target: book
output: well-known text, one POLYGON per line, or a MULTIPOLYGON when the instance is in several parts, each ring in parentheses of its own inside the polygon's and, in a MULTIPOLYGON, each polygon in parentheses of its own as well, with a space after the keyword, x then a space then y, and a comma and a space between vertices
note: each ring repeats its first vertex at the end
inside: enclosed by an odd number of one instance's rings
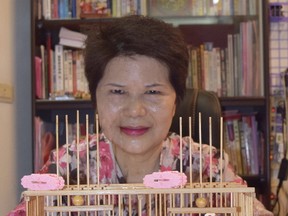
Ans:
POLYGON ((233 123, 234 141, 234 150, 236 153, 236 157, 238 168, 238 174, 242 174, 243 172, 241 148, 241 140, 239 126, 241 118, 239 114, 236 118, 233 118, 233 123))
POLYGON ((69 95, 71 96, 73 92, 73 82, 72 59, 72 50, 64 50, 63 53, 63 61, 64 69, 63 67, 64 83, 64 89, 65 95, 69 95))
POLYGON ((56 84, 56 95, 64 95, 64 65, 63 54, 64 50, 62 45, 56 44, 55 47, 55 74, 56 80, 55 78, 56 84))
POLYGON ((200 69, 201 67, 200 75, 201 73, 201 82, 200 84, 202 89, 205 89, 205 79, 206 79, 205 75, 204 60, 204 44, 200 44, 199 49, 200 65, 201 65, 200 69))
POLYGON ((192 47, 191 50, 191 69, 192 87, 195 88, 199 88, 199 79, 198 75, 199 77, 198 66, 199 62, 198 58, 197 49, 196 47, 192 47))
POLYGON ((221 76, 221 96, 227 96, 227 87, 226 70, 226 57, 225 57, 227 52, 227 48, 221 48, 220 51, 220 60, 221 76))
POLYGON ((81 14, 81 4, 82 0, 76 0, 76 18, 80 18, 81 14))
POLYGON ((243 76, 239 76, 240 72, 241 72, 239 66, 241 63, 239 57, 239 41, 240 35, 238 34, 233 34, 233 71, 232 75, 233 79, 234 86, 233 84, 234 90, 234 96, 240 96, 240 90, 242 85, 241 84, 242 80, 241 77, 243 76))
POLYGON ((211 55, 212 61, 211 59, 210 66, 210 77, 212 78, 210 82, 210 83, 212 86, 212 90, 219 96, 221 96, 221 63, 220 50, 222 50, 218 47, 213 47, 211 55))
POLYGON ((140 9, 139 14, 146 16, 147 16, 147 1, 145 0, 140 0, 140 9))
POLYGON ((48 94, 48 82, 47 77, 48 79, 47 72, 47 53, 44 45, 40 45, 40 50, 42 62, 41 60, 41 82, 42 94, 41 98, 43 99, 47 98, 48 94))
POLYGON ((35 143, 34 150, 34 159, 35 157, 34 164, 34 171, 37 172, 39 171, 47 160, 52 149, 54 149, 56 145, 55 142, 55 127, 52 123, 44 122, 40 117, 36 117, 34 118, 35 126, 35 135, 34 139, 35 143))
POLYGON ((197 58, 197 80, 198 78, 197 83, 197 85, 199 89, 202 89, 203 88, 202 83, 203 82, 202 79, 202 69, 201 54, 201 48, 199 47, 198 46, 196 50, 197 58))
POLYGON ((192 9, 192 15, 195 16, 203 16, 204 14, 204 1, 194 0, 192 0, 191 4, 193 5, 191 5, 192 9))
POLYGON ((247 174, 258 175, 259 173, 259 165, 258 144, 258 138, 257 123, 256 118, 254 113, 248 114, 247 115, 246 113, 242 115, 242 123, 244 136, 244 140, 243 147, 244 147, 246 151, 247 161, 249 164, 247 168, 247 174))
POLYGON ((72 79, 73 90, 73 94, 75 98, 77 95, 77 82, 76 78, 77 74, 77 56, 78 58, 77 54, 78 56, 77 50, 73 51, 72 52, 72 74, 73 80, 72 79))
POLYGON ((55 94, 56 90, 55 91, 56 86, 56 82, 55 69, 55 57, 54 50, 52 49, 50 49, 50 75, 49 82, 50 80, 49 85, 49 98, 55 94))
POLYGON ((224 148, 230 157, 230 158, 234 158, 231 160, 231 164, 236 172, 241 175, 243 172, 242 162, 241 145, 241 140, 239 128, 239 122, 241 119, 241 114, 237 111, 229 112, 223 113, 223 114, 225 137, 224 148))
POLYGON ((251 158, 249 157, 249 153, 247 156, 245 141, 245 136, 243 128, 243 122, 241 121, 239 121, 239 131, 240 139, 241 147, 240 145, 241 150, 242 164, 242 174, 245 175, 249 175, 251 168, 251 158))
POLYGON ((44 17, 44 19, 51 19, 52 15, 51 14, 51 0, 42 0, 42 13, 44 17))
POLYGON ((205 90, 209 91, 213 91, 213 84, 211 85, 212 82, 214 82, 213 78, 211 77, 213 73, 212 71, 213 69, 213 60, 212 56, 213 48, 213 42, 206 42, 204 43, 203 58, 203 71, 205 79, 204 80, 203 86, 205 90))
POLYGON ((88 84, 85 77, 84 66, 84 60, 83 51, 81 50, 77 50, 75 56, 75 67, 76 69, 74 78, 73 76, 74 81, 73 81, 75 88, 73 91, 74 91, 74 96, 76 93, 77 97, 81 97, 81 95, 86 94, 89 92, 88 89, 88 84))
POLYGON ((59 36, 60 38, 64 38, 78 41, 82 41, 82 42, 86 40, 87 36, 85 34, 75 31, 70 30, 64 27, 61 27, 59 32, 59 36))
POLYGON ((259 173, 260 168, 259 161, 259 151, 260 153, 259 149, 258 151, 260 143, 259 139, 258 124, 257 120, 256 119, 256 113, 251 113, 253 114, 249 114, 250 118, 251 118, 252 126, 252 140, 253 138, 252 145, 253 158, 252 169, 252 174, 254 175, 258 175, 259 173))
MULTIPOLYGON (((106 17, 111 17, 113 8, 112 3, 113 5, 112 0, 95 0, 91 1, 82 1, 81 4, 81 9, 80 18, 87 18, 106 17)), ((134 1, 121 0, 120 2, 123 4, 127 2, 130 4, 134 4, 134 1)), ((124 15, 126 14, 122 14, 120 15, 124 15)))
POLYGON ((188 88, 192 88, 192 64, 193 64, 192 61, 192 47, 188 46, 189 59, 188 66, 188 71, 186 81, 186 87, 188 88))
POLYGON ((60 38, 59 43, 59 44, 70 47, 75 48, 81 48, 81 49, 85 48, 85 43, 83 41, 68 39, 70 38, 60 38))
POLYGON ((226 55, 227 61, 226 75, 227 83, 227 96, 233 96, 235 95, 234 88, 234 61, 233 52, 234 54, 233 47, 233 34, 228 34, 227 37, 227 57, 226 55))
POLYGON ((49 97, 49 93, 53 92, 52 88, 53 88, 52 80, 53 76, 53 58, 52 53, 53 55, 52 48, 52 41, 51 34, 52 33, 48 32, 46 34, 46 45, 47 63, 47 81, 46 79, 47 85, 47 98, 49 97))
POLYGON ((34 58, 35 66, 34 64, 35 70, 35 95, 37 99, 42 99, 42 69, 42 59, 40 57, 36 56, 34 58))
POLYGON ((260 64, 259 64, 261 57, 260 58, 261 55, 259 51, 257 50, 260 50, 259 45, 260 44, 259 39, 259 31, 258 33, 259 23, 256 21, 251 21, 251 25, 252 25, 251 29, 252 33, 251 32, 252 41, 252 45, 253 49, 252 58, 255 59, 254 64, 252 64, 252 71, 254 71, 254 78, 255 84, 253 85, 254 89, 254 95, 260 96, 264 95, 263 79, 264 81, 263 73, 261 73, 260 64))
POLYGON ((148 6, 148 12, 150 16, 191 16, 192 14, 192 7, 191 0, 172 1, 154 0, 150 0, 148 6))
POLYGON ((76 18, 77 16, 77 0, 69 0, 70 4, 69 2, 71 10, 71 16, 72 18, 76 18))
POLYGON ((70 0, 58 0, 59 2, 58 7, 59 13, 59 17, 60 19, 64 19, 71 18, 71 6, 70 2, 71 4, 70 0))
POLYGON ((51 8, 52 12, 51 10, 51 18, 54 19, 58 19, 59 17, 58 4, 58 0, 52 0, 51 4, 52 3, 51 8))

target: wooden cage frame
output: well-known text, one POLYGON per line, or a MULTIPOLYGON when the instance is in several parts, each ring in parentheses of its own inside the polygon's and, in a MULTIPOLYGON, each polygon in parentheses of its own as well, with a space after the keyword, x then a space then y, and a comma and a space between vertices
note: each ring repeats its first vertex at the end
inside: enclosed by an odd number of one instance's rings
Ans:
MULTIPOLYGON (((136 209, 141 212, 145 203, 146 213, 147 216, 162 216, 166 215, 177 216, 207 215, 212 216, 214 215, 253 216, 253 200, 255 197, 255 189, 239 183, 225 182, 211 182, 202 182, 200 176, 200 182, 194 183, 190 181, 186 185, 175 188, 149 188, 142 184, 89 184, 65 185, 63 189, 57 190, 28 190, 23 193, 26 203, 26 216, 75 215, 95 215, 100 216, 105 215, 133 216, 132 211, 136 209), (123 199, 128 200, 128 210, 123 208, 123 199), (197 203, 203 197, 205 202, 201 204, 197 203), (133 200, 138 202, 133 206, 133 200)), ((222 155, 223 139, 221 134, 221 145, 220 150, 222 155)), ((96 116, 96 133, 98 133, 98 119, 96 116)), ((56 135, 58 128, 58 117, 56 117, 56 135)), ((180 117, 180 138, 181 136, 182 120, 180 117)), ((79 112, 77 112, 77 123, 79 126, 79 112)), ((223 119, 221 119, 221 133, 223 126, 223 119)), ((199 124, 201 124, 201 114, 199 114, 199 124)), ((86 124, 88 128, 88 118, 86 115, 86 124)), ((68 118, 66 115, 66 127, 68 123, 68 118)), ((57 149, 59 144, 56 139, 57 149)), ((210 125, 210 137, 212 129, 210 125)), ((209 126, 211 123, 211 119, 209 119, 209 126)), ((180 142, 180 152, 182 150, 180 142)), ((201 139, 200 141, 200 150, 201 148, 201 139)))

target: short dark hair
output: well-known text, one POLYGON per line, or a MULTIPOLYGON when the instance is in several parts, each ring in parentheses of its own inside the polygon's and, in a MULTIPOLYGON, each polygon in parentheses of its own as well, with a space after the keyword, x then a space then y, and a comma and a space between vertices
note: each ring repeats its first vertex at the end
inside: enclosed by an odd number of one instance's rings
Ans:
POLYGON ((137 54, 151 57, 165 64, 169 70, 169 79, 176 93, 176 102, 179 102, 184 96, 186 89, 186 81, 188 70, 188 61, 189 57, 188 53, 188 49, 180 31, 171 25, 155 18, 137 15, 124 16, 126 17, 117 18, 110 22, 106 22, 101 24, 96 28, 90 30, 86 41, 85 56, 85 72, 88 83, 92 101, 95 106, 96 104, 96 89, 100 80, 103 76, 104 71, 109 61, 115 57, 120 56, 132 56, 137 54))

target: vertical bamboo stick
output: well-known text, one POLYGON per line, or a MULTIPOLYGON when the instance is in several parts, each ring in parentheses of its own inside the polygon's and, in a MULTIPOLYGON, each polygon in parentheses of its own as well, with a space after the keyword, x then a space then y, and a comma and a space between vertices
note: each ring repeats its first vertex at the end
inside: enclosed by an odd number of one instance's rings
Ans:
POLYGON ((90 187, 90 170, 89 155, 89 118, 87 114, 86 116, 86 169, 87 181, 87 185, 89 189, 90 187))
POLYGON ((183 148, 182 144, 183 146, 182 133, 182 117, 179 117, 179 128, 180 144, 180 149, 179 153, 180 159, 180 173, 183 173, 183 148))
MULTIPOLYGON (((90 165, 89 161, 90 163, 89 156, 89 118, 87 114, 86 115, 86 137, 85 135, 86 141, 86 167, 87 185, 89 191, 90 189, 90 165)), ((90 197, 88 194, 87 199, 87 205, 90 205, 90 197)), ((90 212, 86 211, 86 215, 88 215, 88 213, 90 212)))
POLYGON ((202 165, 203 167, 202 162, 202 124, 201 113, 199 113, 199 140, 200 150, 199 154, 200 160, 200 171, 199 173, 200 177, 199 175, 200 180, 200 184, 201 188, 203 187, 202 182, 203 181, 202 178, 202 165))
POLYGON ((76 123, 76 143, 77 159, 77 186, 79 191, 80 187, 80 162, 79 155, 80 157, 79 151, 79 147, 80 137, 79 132, 80 134, 79 127, 79 110, 77 110, 76 123))
MULTIPOLYGON (((223 117, 221 117, 220 120, 220 187, 223 188, 223 117)), ((222 207, 223 199, 223 194, 221 191, 220 196, 220 207, 222 207)))
POLYGON ((68 134, 69 134, 68 129, 69 125, 68 124, 68 115, 65 115, 65 120, 66 136, 66 173, 67 179, 66 184, 69 189, 70 183, 70 177, 69 162, 69 147, 68 143, 69 145, 68 134))
MULTIPOLYGON (((57 114, 56 117, 56 172, 58 177, 60 175, 59 170, 59 118, 57 114)), ((58 194, 57 199, 57 206, 61 205, 60 204, 60 197, 58 194)))
MULTIPOLYGON (((179 127, 180 143, 180 148, 179 152, 180 156, 180 173, 183 173, 183 140, 182 125, 182 117, 179 117, 179 127)), ((180 206, 183 207, 183 198, 184 200, 183 194, 180 194, 180 206)), ((181 188, 183 188, 183 184, 181 184, 181 188)))
POLYGON ((96 119, 96 138, 97 152, 96 150, 97 154, 97 183, 99 187, 100 181, 100 155, 99 140, 100 139, 99 134, 99 120, 98 115, 97 113, 95 117, 96 119))
MULTIPOLYGON (((68 137, 69 133, 69 129, 67 128, 69 128, 68 119, 68 115, 65 115, 65 120, 66 136, 66 177, 67 175, 66 184, 68 189, 70 186, 70 178, 69 161, 69 141, 68 137)), ((67 195, 67 205, 70 206, 70 195, 67 195)), ((69 210, 69 216, 71 215, 71 213, 69 210)))
POLYGON ((57 114, 56 116, 56 171, 58 177, 59 175, 59 118, 57 114))
MULTIPOLYGON (((209 117, 209 167, 210 165, 209 176, 210 188, 212 188, 212 173, 213 169, 212 158, 212 119, 213 118, 209 117)), ((210 207, 212 207, 212 193, 210 193, 210 207)))
POLYGON ((191 187, 193 181, 192 179, 193 177, 192 173, 193 171, 192 156, 193 152, 192 151, 192 130, 191 117, 189 117, 189 159, 190 163, 189 168, 189 182, 191 187))

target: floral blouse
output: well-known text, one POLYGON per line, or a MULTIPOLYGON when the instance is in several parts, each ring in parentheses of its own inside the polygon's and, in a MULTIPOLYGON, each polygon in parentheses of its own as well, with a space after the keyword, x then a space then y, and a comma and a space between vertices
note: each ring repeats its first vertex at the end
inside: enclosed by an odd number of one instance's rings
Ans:
MULTIPOLYGON (((105 183, 109 184, 114 183, 126 183, 120 168, 118 165, 113 152, 112 144, 102 132, 99 141, 99 154, 101 163, 99 166, 99 175, 100 183, 105 183)), ((159 171, 180 171, 180 136, 172 132, 163 143, 160 158, 159 171)), ((190 164, 192 164, 193 181, 194 182, 199 182, 200 160, 200 145, 192 141, 192 163, 189 162, 189 137, 184 137, 182 140, 182 168, 183 172, 188 173, 190 169, 190 164)), ((212 149, 212 177, 213 181, 220 181, 220 152, 214 147, 210 150, 210 145, 202 145, 202 178, 204 182, 209 180, 210 168, 210 152, 212 149)), ((95 134, 89 136, 89 166, 90 184, 97 183, 97 148, 97 138, 95 134)), ((87 181, 87 168, 86 139, 84 138, 79 140, 79 158, 80 184, 85 184, 87 181)), ((68 144, 68 156, 70 176, 70 184, 76 184, 77 178, 76 174, 77 172, 77 144, 74 140, 72 144, 68 144)), ((232 168, 228 163, 228 158, 227 154, 224 154, 222 159, 223 181, 245 183, 242 179, 233 172, 232 168)), ((58 151, 59 163, 59 172, 61 176, 66 176, 67 168, 67 145, 63 145, 58 151)), ((56 151, 52 151, 49 159, 39 173, 56 173, 56 151)))
MULTIPOLYGON (((167 138, 162 144, 162 149, 160 157, 159 171, 180 171, 180 144, 182 141, 182 171, 189 177, 190 166, 192 163, 192 182, 199 182, 200 170, 202 171, 202 182, 209 181, 210 177, 210 169, 212 169, 212 181, 220 181, 220 171, 222 168, 222 182, 236 182, 246 184, 245 181, 233 172, 232 166, 229 165, 228 156, 225 152, 222 159, 220 157, 220 151, 213 147, 203 144, 201 154, 200 153, 200 144, 190 141, 190 137, 184 137, 180 141, 180 136, 174 133, 170 133, 167 138), (192 162, 189 161, 190 156, 189 155, 190 144, 191 144, 192 162), (202 169, 200 169, 200 155, 202 154, 202 169), (210 151, 212 154, 212 163, 210 167, 210 151)), ((69 164, 69 184, 77 184, 77 166, 79 166, 80 184, 87 184, 87 164, 89 164, 89 183, 93 184, 97 183, 97 136, 93 134, 88 137, 89 147, 87 147, 85 138, 79 140, 78 151, 76 141, 74 141, 70 144, 66 144, 59 148, 58 154, 59 162, 58 171, 60 175, 66 178, 67 168, 67 160, 69 164), (87 148, 89 148, 89 162, 87 162, 87 148), (79 164, 77 164, 77 155, 79 152, 79 164)), ((126 181, 116 160, 113 151, 112 144, 102 132, 99 136, 99 155, 101 163, 99 165, 99 179, 101 184, 110 184, 125 183, 126 181)), ((49 159, 40 171, 40 173, 56 173, 57 169, 56 164, 56 160, 57 156, 56 151, 52 151, 50 155, 49 159)), ((266 210, 262 204, 255 198, 254 205, 254 215, 274 215, 266 210)), ((141 213, 143 215, 144 208, 141 213)))

